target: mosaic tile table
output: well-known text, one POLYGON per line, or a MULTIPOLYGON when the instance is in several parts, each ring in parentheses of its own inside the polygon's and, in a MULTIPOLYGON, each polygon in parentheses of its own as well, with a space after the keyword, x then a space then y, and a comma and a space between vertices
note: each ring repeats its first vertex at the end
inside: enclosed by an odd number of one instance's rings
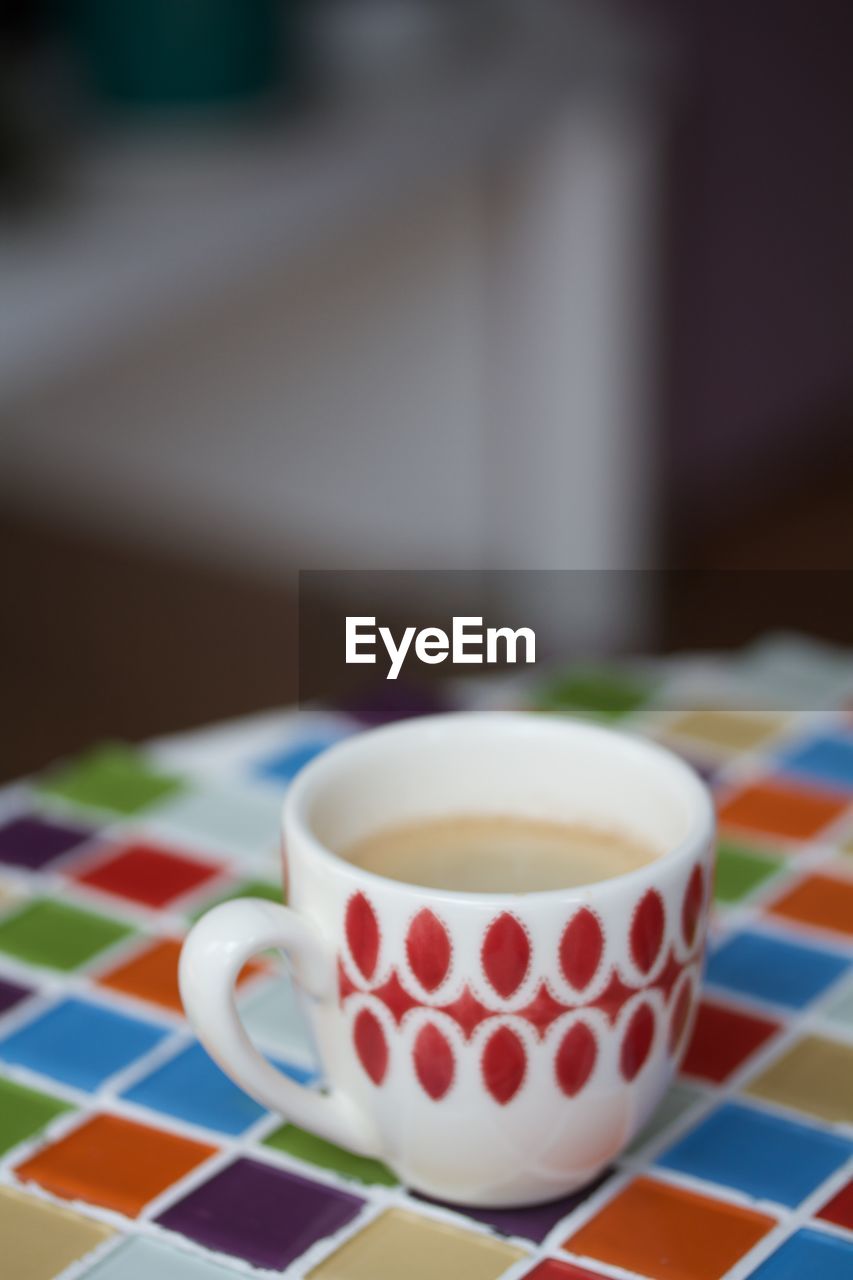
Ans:
MULTIPOLYGON (((616 672, 569 671, 534 685, 459 691, 453 698, 586 714, 594 707, 609 719, 676 745, 706 772, 717 794, 721 828, 716 919, 704 997, 679 1080, 637 1143, 597 1185, 566 1201, 527 1210, 464 1213, 411 1197, 380 1164, 342 1152, 265 1112, 226 1080, 194 1040, 181 1014, 175 972, 181 937, 194 917, 213 901, 244 892, 277 896, 277 812, 283 790, 300 764, 361 722, 328 712, 274 714, 133 750, 110 745, 0 794, 0 1274, 10 1280, 211 1280, 270 1273, 321 1280, 422 1280, 451 1277, 563 1280, 632 1275, 678 1280, 853 1277, 853 657, 779 639, 727 663, 693 660, 616 672)), ((272 1059, 300 1080, 318 1080, 314 1055, 280 967, 262 958, 241 977, 240 1000, 246 1026, 272 1059)))

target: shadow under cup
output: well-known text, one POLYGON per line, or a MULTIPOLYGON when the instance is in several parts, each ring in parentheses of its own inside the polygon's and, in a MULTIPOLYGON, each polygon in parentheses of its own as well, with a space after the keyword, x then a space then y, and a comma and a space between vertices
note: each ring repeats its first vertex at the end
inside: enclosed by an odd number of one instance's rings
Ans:
POLYGON ((708 790, 688 766, 657 745, 581 722, 520 713, 460 713, 396 724, 347 740, 307 767, 286 799, 284 821, 292 907, 315 919, 335 948, 336 996, 309 1009, 327 1077, 370 1120, 374 1150, 414 1189, 459 1203, 494 1207, 555 1199, 592 1179, 631 1141, 660 1100, 683 1052, 696 1002, 712 877, 714 818, 708 790), (624 832, 660 852, 656 858, 623 875, 569 889, 515 894, 435 890, 375 875, 334 854, 385 828, 460 814, 522 816, 624 832))

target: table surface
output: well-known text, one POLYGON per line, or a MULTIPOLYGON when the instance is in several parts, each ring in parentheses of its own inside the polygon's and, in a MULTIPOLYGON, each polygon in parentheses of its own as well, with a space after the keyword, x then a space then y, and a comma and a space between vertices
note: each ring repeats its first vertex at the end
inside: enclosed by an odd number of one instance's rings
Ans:
MULTIPOLYGON (((335 740, 360 729, 365 720, 326 711, 276 712, 135 748, 109 744, 0 792, 0 1271, 14 1280, 219 1280, 259 1272, 329 1280, 424 1280, 436 1276, 557 1280, 634 1275, 676 1280, 853 1276, 853 656, 780 636, 724 661, 698 657, 605 670, 569 669, 529 682, 456 686, 446 694, 451 705, 508 705, 595 716, 674 745, 705 773, 716 793, 721 833, 714 920, 703 999, 679 1078, 646 1129, 602 1180, 568 1200, 532 1209, 466 1212, 424 1202, 406 1192, 384 1166, 331 1147, 265 1111, 229 1082, 207 1058, 182 1017, 175 973, 181 938, 195 917, 212 902, 246 892, 277 896, 277 817, 282 793, 301 764, 335 740)), ((239 1003, 248 1030, 267 1054, 300 1081, 320 1082, 312 1047, 282 971, 261 960, 241 980, 239 1003)))

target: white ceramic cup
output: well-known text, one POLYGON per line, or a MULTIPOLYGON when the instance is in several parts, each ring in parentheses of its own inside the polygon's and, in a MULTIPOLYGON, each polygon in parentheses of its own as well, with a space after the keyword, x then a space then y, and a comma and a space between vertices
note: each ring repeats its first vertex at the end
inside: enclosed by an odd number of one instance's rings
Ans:
POLYGON ((284 804, 285 880, 290 906, 240 899, 214 908, 191 930, 181 955, 180 984, 187 1013, 205 1047, 229 1075, 262 1103, 323 1138, 384 1161, 411 1187, 435 1197, 476 1206, 521 1205, 560 1197, 593 1178, 631 1141, 662 1097, 674 1073, 690 1029, 700 975, 713 871, 714 815, 709 792, 690 768, 657 745, 589 724, 549 716, 517 713, 457 713, 407 721, 348 738, 307 766, 289 789, 284 804), (660 857, 625 875, 567 890, 513 894, 438 891, 385 878, 361 869, 335 853, 370 833, 419 819, 463 814, 508 814, 622 829, 660 850, 660 857), (235 1011, 234 982, 247 959, 269 947, 285 951, 317 1042, 329 1092, 312 1091, 281 1075, 250 1043, 235 1011))

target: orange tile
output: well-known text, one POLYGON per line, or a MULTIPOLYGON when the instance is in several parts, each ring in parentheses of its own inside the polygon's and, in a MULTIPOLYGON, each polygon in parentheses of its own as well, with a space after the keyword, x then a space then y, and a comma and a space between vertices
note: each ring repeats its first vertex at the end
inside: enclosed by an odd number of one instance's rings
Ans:
POLYGON ((812 874, 787 891, 769 907, 769 912, 774 915, 853 936, 853 881, 820 874, 812 874))
MULTIPOLYGON (((99 984, 182 1014, 183 1008, 178 985, 178 965, 182 943, 173 939, 163 939, 154 943, 130 959, 109 970, 98 978, 99 984)), ((245 967, 240 976, 239 984, 265 970, 265 965, 253 962, 245 967)))
POLYGON ((643 1177, 636 1179, 563 1243, 566 1250, 660 1280, 718 1280, 776 1224, 770 1217, 643 1177))
POLYGON ((718 807, 718 816, 721 827, 742 829, 792 840, 809 840, 817 837, 823 829, 836 820, 850 804, 849 798, 827 790, 768 779, 750 784, 724 798, 718 807))
POLYGON ((204 1160, 216 1153, 216 1148, 113 1116, 98 1114, 60 1140, 43 1148, 14 1169, 22 1181, 34 1181, 51 1193, 67 1199, 85 1201, 135 1217, 146 1204, 204 1160))

